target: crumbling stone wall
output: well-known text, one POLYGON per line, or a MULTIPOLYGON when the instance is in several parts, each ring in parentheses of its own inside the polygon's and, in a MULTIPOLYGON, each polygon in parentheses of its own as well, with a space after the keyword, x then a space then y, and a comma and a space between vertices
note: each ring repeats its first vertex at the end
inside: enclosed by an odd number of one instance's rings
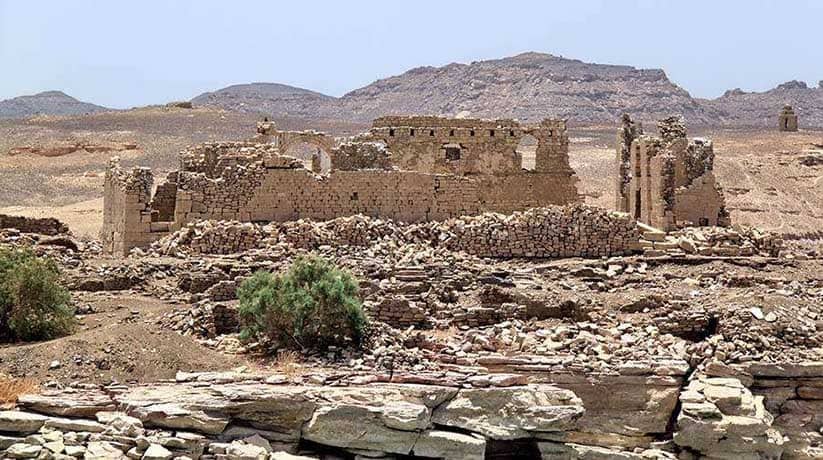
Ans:
POLYGON ((168 233, 169 229, 168 223, 153 221, 152 214, 159 212, 152 210, 150 205, 153 176, 149 168, 135 168, 128 172, 121 168, 119 158, 115 157, 109 163, 106 173, 104 185, 104 216, 101 237, 104 250, 109 253, 124 254, 134 247, 144 247, 168 233))
POLYGON ((649 225, 668 231, 686 226, 728 225, 729 219, 722 190, 713 173, 714 152, 712 141, 705 139, 687 139, 685 125, 680 117, 671 117, 660 121, 658 125, 660 137, 642 135, 627 115, 618 134, 618 168, 616 205, 618 210, 630 213, 634 218, 649 225), (629 164, 624 163, 628 149, 629 164))
POLYGON ((788 132, 794 132, 798 131, 798 117, 794 111, 791 105, 785 105, 782 110, 778 117, 778 125, 779 131, 788 132))
POLYGON ((576 178, 568 163, 568 140, 564 121, 546 120, 537 126, 522 126, 513 121, 451 120, 433 117, 388 117, 377 121, 371 131, 330 149, 332 170, 326 174, 318 174, 318 158, 312 158, 312 168, 307 170, 305 162, 281 153, 292 143, 309 141, 328 148, 334 144, 333 140, 317 132, 278 132, 271 122, 259 123, 257 140, 270 142, 216 142, 199 145, 183 151, 180 156, 181 169, 169 176, 169 180, 160 186, 153 200, 143 196, 136 201, 140 206, 126 210, 114 190, 121 188, 123 172, 110 168, 106 206, 111 218, 105 221, 104 230, 110 240, 122 239, 124 214, 129 213, 132 220, 140 221, 136 214, 147 213, 152 227, 135 226, 127 244, 109 244, 106 248, 120 252, 156 239, 153 233, 162 227, 176 231, 189 223, 204 220, 234 220, 242 222, 265 222, 304 219, 325 220, 358 214, 407 222, 438 220, 490 211, 508 213, 528 208, 577 202, 576 178), (538 140, 534 171, 523 170, 516 148, 520 138, 528 133, 538 140), (443 145, 459 143, 457 157, 445 157, 456 153, 443 145))
POLYGON ((507 258, 511 257, 542 258, 610 256, 628 254, 633 243, 637 242, 640 236, 634 221, 625 214, 584 206, 537 208, 505 215, 487 213, 476 217, 463 217, 454 222, 449 222, 454 236, 444 241, 444 245, 455 250, 460 250, 483 257, 507 258))
POLYGON ((15 229, 24 233, 35 233, 43 235, 55 235, 68 233, 69 229, 64 223, 54 218, 33 218, 0 214, 0 229, 15 229))
POLYGON ((446 220, 411 224, 371 218, 362 215, 345 217, 319 222, 304 220, 281 223, 259 224, 219 221, 203 221, 190 224, 153 245, 153 251, 165 255, 198 253, 205 254, 224 254, 262 248, 281 243, 297 248, 314 249, 323 245, 346 246, 370 246, 381 241, 394 241, 398 245, 423 243, 484 257, 503 258, 540 258, 616 256, 631 253, 637 245, 641 235, 634 221, 626 214, 578 204, 537 208, 505 214, 487 212, 476 216, 464 216, 446 220))
MULTIPOLYGON (((331 168, 334 170, 347 171, 373 169, 390 170, 394 169, 391 159, 391 155, 385 144, 378 142, 346 142, 339 145, 334 151, 334 155, 331 159, 331 168)), ((315 172, 319 172, 314 168, 311 169, 315 172)))
POLYGON ((564 120, 544 120, 538 125, 524 126, 513 120, 452 119, 422 116, 408 117, 391 116, 376 119, 368 135, 373 139, 384 142, 392 153, 392 160, 398 169, 441 174, 471 175, 480 174, 503 174, 522 173, 523 159, 517 148, 524 136, 531 135, 538 140, 535 163, 535 172, 550 172, 570 178, 573 174, 568 162, 568 137, 564 120))
POLYGON ((176 171, 168 174, 166 181, 158 185, 150 204, 150 208, 158 212, 152 215, 154 221, 163 221, 165 222, 173 220, 178 182, 178 172, 176 171))
POLYGON ((621 127, 618 131, 617 136, 617 149, 616 149, 618 169, 618 173, 616 177, 616 194, 615 209, 624 211, 628 209, 628 189, 631 178, 631 148, 632 144, 637 137, 643 134, 642 124, 633 122, 628 114, 623 114, 621 121, 621 127))

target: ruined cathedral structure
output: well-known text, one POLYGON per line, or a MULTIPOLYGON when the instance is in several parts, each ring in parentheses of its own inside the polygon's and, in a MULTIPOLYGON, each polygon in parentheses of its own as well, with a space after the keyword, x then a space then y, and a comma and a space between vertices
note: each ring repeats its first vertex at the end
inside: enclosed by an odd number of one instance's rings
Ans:
POLYGON ((717 182, 713 171, 714 152, 711 140, 698 138, 688 139, 684 123, 681 117, 670 117, 658 122, 659 136, 645 135, 641 124, 633 122, 628 115, 624 115, 617 137, 617 150, 616 209, 628 213, 638 221, 661 230, 669 231, 688 226, 728 226, 729 219, 722 190, 717 182))
POLYGON ((144 247, 191 222, 206 220, 230 220, 244 222, 291 221, 301 219, 324 220, 359 214, 409 223, 438 220, 490 211, 508 213, 549 205, 560 205, 578 202, 577 178, 569 164, 566 121, 549 119, 528 126, 513 120, 455 119, 419 116, 378 118, 368 132, 340 141, 315 131, 279 131, 271 121, 260 122, 255 139, 242 142, 213 142, 195 146, 180 152, 180 169, 169 174, 152 194, 153 174, 148 168, 122 169, 116 159, 111 162, 105 178, 103 241, 106 252, 124 254, 134 247, 144 247), (537 144, 533 161, 527 161, 517 147, 528 139, 537 144), (294 145, 309 145, 313 152, 309 158, 298 158, 286 155, 294 145))

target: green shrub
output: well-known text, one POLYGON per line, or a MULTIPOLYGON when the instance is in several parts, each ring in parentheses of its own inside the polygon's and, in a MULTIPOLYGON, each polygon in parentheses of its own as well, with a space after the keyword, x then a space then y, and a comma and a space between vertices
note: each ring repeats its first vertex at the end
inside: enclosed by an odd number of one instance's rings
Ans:
POLYGON ((242 283, 237 292, 240 302, 239 313, 244 325, 242 332, 244 338, 265 338, 279 346, 289 348, 297 346, 303 349, 335 345, 360 344, 366 320, 358 294, 358 286, 353 277, 324 259, 314 257, 297 259, 285 274, 275 275, 261 270, 242 283))
POLYGON ((69 306, 70 294, 58 283, 59 271, 57 265, 51 260, 38 257, 30 251, 0 249, 0 341, 29 341, 50 339, 70 333, 75 325, 74 312, 69 306))

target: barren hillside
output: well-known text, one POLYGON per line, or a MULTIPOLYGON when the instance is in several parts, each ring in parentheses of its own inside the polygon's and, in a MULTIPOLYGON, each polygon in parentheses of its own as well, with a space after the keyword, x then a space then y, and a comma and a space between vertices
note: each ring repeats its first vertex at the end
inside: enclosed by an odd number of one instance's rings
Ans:
POLYGON ((245 113, 264 113, 270 116, 279 117, 300 117, 311 118, 316 117, 323 113, 327 105, 334 103, 335 98, 300 88, 274 83, 251 83, 231 86, 212 92, 204 93, 192 99, 193 104, 213 107, 245 113))
POLYGON ((6 100, 0 101, 0 118, 25 118, 40 115, 73 115, 97 113, 112 110, 105 107, 80 101, 60 91, 49 91, 32 95, 22 96, 6 100))
POLYGON ((624 112, 630 112, 640 119, 654 120, 675 113, 683 114, 692 123, 705 123, 715 117, 711 110, 701 106, 687 92, 670 81, 661 69, 638 69, 628 66, 594 64, 541 53, 525 53, 513 57, 462 64, 453 63, 442 67, 420 67, 396 76, 383 79, 349 93, 338 99, 301 89, 271 84, 238 85, 198 96, 193 102, 225 109, 307 117, 365 121, 387 114, 427 114, 497 118, 508 117, 534 121, 548 116, 568 118, 578 125, 614 121, 624 112))

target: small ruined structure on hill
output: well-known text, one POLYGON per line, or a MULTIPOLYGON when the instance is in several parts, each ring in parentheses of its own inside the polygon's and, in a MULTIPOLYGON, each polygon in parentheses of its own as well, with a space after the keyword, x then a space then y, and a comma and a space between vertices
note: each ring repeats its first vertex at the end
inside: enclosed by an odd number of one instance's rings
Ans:
POLYGON ((668 231, 687 226, 728 226, 729 219, 722 190, 717 183, 713 172, 714 152, 711 140, 697 138, 689 140, 686 136, 686 129, 681 118, 673 116, 658 122, 660 137, 644 135, 642 126, 633 122, 628 115, 624 115, 621 128, 618 132, 617 153, 618 170, 616 186, 616 209, 630 214, 639 221, 657 228, 668 231))
POLYGON ((567 128, 563 120, 546 120, 536 125, 524 125, 512 120, 449 119, 433 117, 386 117, 375 120, 371 131, 340 143, 324 134, 312 131, 278 131, 272 122, 260 122, 254 141, 207 143, 180 152, 180 170, 170 174, 151 196, 153 173, 144 167, 124 172, 115 158, 106 172, 102 237, 106 251, 123 254, 135 247, 143 247, 188 223, 207 219, 252 222, 290 221, 304 218, 322 220, 358 214, 409 222, 423 222, 491 211, 508 213, 534 207, 577 202, 576 176, 569 165, 567 128), (312 156, 309 170, 300 159, 283 155, 297 144, 308 144, 319 151, 312 156), (529 136, 537 143, 533 166, 524 159, 517 146, 529 136), (328 154, 329 171, 322 174, 321 150, 328 154))
POLYGON ((786 132, 794 132, 798 131, 798 116, 794 111, 791 105, 785 105, 782 110, 778 117, 779 125, 779 131, 786 132))

